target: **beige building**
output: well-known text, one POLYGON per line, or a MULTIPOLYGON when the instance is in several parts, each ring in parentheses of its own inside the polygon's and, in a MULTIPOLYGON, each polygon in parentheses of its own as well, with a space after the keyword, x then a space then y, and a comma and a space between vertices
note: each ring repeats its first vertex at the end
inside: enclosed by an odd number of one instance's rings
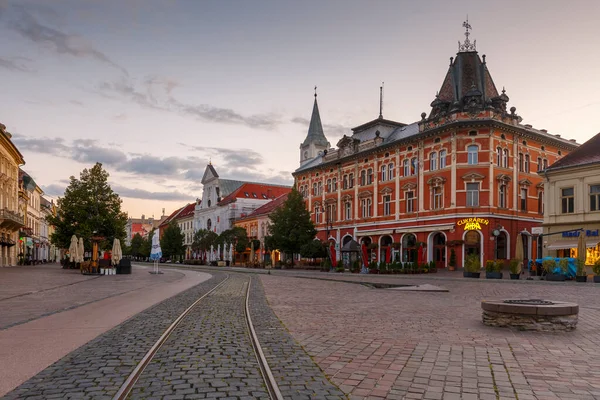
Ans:
POLYGON ((0 267, 16 265, 17 261, 19 237, 18 233, 20 229, 24 224, 24 215, 19 212, 19 166, 25 163, 23 157, 11 140, 11 135, 3 124, 0 124, 0 267))
POLYGON ((585 234, 587 246, 586 264, 592 264, 600 258, 600 134, 598 134, 539 174, 545 178, 544 184, 545 202, 542 244, 543 256, 566 257, 577 257, 577 243, 579 234, 585 234))

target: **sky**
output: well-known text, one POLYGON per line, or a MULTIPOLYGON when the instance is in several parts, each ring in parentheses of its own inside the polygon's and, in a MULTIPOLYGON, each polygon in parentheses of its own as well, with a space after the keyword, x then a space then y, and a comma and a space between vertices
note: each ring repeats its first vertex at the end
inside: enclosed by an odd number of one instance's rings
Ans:
POLYGON ((0 80, 2 84, 0 118, 27 162, 23 167, 52 200, 61 196, 71 177, 99 161, 110 174, 109 183, 123 200, 123 208, 132 218, 160 216, 202 196, 201 178, 209 160, 222 178, 292 185, 292 173, 299 165, 299 145, 305 139, 317 85, 319 107, 325 133, 332 146, 351 129, 377 117, 379 113, 379 88, 384 81, 384 118, 407 123, 419 120, 421 112, 427 112, 464 35, 463 22, 468 17, 480 56, 485 53, 488 67, 498 89, 504 88, 525 123, 582 143, 600 131, 600 54, 597 50, 600 33, 600 1, 560 1, 540 0, 491 2, 473 1, 376 1, 331 0, 327 1, 161 0, 0 0, 0 80))

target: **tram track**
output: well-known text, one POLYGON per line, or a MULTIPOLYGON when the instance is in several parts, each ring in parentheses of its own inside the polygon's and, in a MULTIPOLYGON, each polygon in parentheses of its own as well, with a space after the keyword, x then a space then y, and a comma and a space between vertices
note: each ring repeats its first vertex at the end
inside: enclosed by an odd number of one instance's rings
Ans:
MULTIPOLYGON (((273 400, 281 400, 283 397, 267 361, 253 325, 249 308, 249 302, 252 277, 243 277, 240 288, 229 273, 226 278, 208 292, 197 299, 175 319, 148 351, 130 374, 114 396, 112 400, 120 400, 139 397, 140 393, 134 394, 134 390, 140 379, 152 362, 160 362, 161 351, 170 338, 172 343, 178 343, 178 338, 173 337, 184 323, 194 323, 190 320, 192 312, 198 312, 198 309, 213 297, 226 297, 237 290, 241 289, 243 298, 243 312, 245 321, 246 333, 256 360, 256 366, 260 372, 268 397, 273 400)), ((172 356, 172 349, 164 352, 167 359, 172 356)), ((186 351, 193 351, 193 345, 186 351)), ((209 323, 207 329, 213 328, 209 323)), ((137 388, 138 392, 144 388, 137 388)), ((240 280, 239 274, 236 279, 240 280)), ((180 347, 186 344, 179 344, 180 347)), ((223 348, 220 353, 223 354, 223 348)))

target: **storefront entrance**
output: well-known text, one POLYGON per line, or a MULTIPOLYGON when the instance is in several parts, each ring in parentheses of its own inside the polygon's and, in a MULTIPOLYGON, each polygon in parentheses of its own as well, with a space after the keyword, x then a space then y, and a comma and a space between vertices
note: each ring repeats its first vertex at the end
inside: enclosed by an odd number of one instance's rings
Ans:
POLYGON ((416 242, 417 242, 415 234, 405 234, 402 239, 402 262, 417 262, 417 251, 416 242))
POLYGON ((446 268, 446 239, 444 233, 438 232, 433 235, 432 239, 433 251, 433 262, 434 260, 437 268, 446 268))
POLYGON ((479 232, 474 230, 466 231, 464 242, 464 259, 466 260, 467 257, 472 254, 481 255, 481 240, 479 232))

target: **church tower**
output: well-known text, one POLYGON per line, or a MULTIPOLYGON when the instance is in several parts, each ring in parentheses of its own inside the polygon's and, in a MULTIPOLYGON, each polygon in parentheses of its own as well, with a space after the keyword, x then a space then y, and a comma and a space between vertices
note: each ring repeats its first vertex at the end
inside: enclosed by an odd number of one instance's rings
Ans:
POLYGON ((304 141, 300 146, 300 164, 301 166, 318 156, 320 152, 330 149, 330 144, 324 134, 319 112, 317 101, 316 86, 315 88, 315 97, 313 109, 308 131, 308 133, 304 141))

